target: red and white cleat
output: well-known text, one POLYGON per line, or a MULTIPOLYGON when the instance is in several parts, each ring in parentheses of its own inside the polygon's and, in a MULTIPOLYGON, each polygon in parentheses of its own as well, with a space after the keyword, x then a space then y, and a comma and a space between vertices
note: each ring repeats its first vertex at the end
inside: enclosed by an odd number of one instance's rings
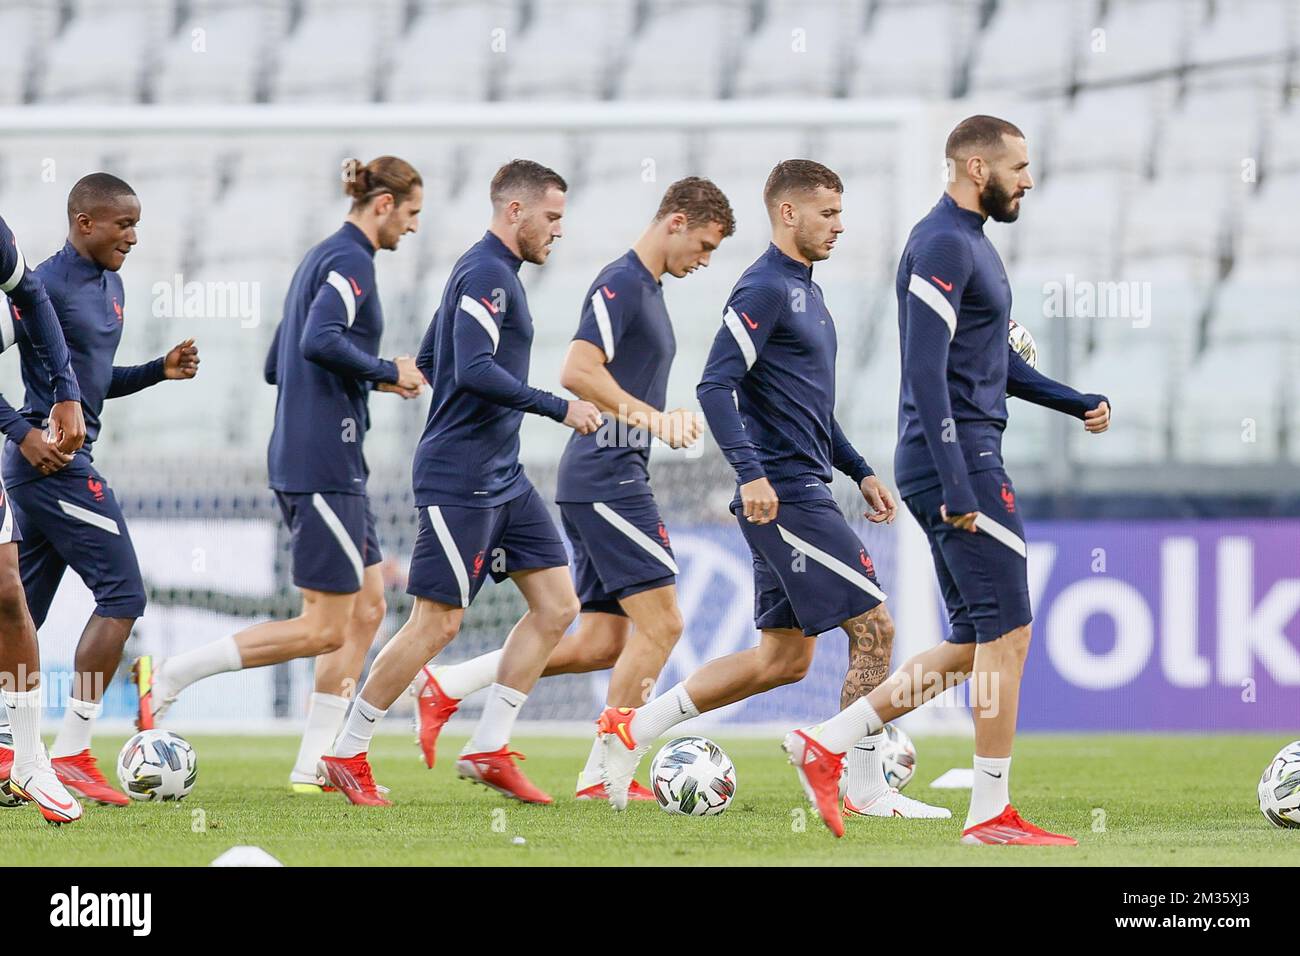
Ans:
POLYGON ((782 745, 797 773, 804 790, 825 824, 837 838, 844 835, 844 825, 839 796, 839 783, 845 755, 832 753, 799 729, 786 734, 782 745))
POLYGON ((141 731, 155 728, 157 720, 176 699, 175 695, 168 697, 160 697, 157 692, 157 677, 161 667, 151 655, 143 655, 132 662, 131 673, 132 682, 137 692, 137 709, 136 728, 141 731))
POLYGON ((601 773, 607 797, 612 808, 618 811, 624 810, 630 799, 636 771, 640 761, 649 749, 649 745, 639 745, 631 733, 631 725, 636 713, 635 708, 623 707, 606 707, 599 716, 597 722, 597 734, 601 747, 601 773))
POLYGON ((1071 837, 1046 831, 1024 820, 1012 805, 1008 804, 998 816, 964 830, 961 839, 962 844, 975 845, 1024 845, 1047 846, 1076 846, 1078 841, 1071 837))
POLYGON ((52 758, 51 764, 57 778, 69 790, 83 799, 107 806, 126 806, 131 802, 125 794, 113 788, 99 769, 92 753, 87 749, 74 755, 52 758))
POLYGON ((848 796, 844 797, 844 813, 851 815, 869 817, 924 819, 949 819, 952 813, 946 808, 929 805, 901 794, 896 788, 889 788, 873 799, 864 801, 862 806, 856 806, 848 796))
POLYGON ((353 804, 365 806, 392 806, 391 802, 384 797, 375 783, 372 770, 368 762, 367 753, 362 753, 352 757, 322 756, 321 761, 330 783, 353 804))
MULTIPOLYGON (((596 784, 576 790, 575 799, 580 800, 608 800, 608 794, 604 782, 597 782, 596 784)), ((627 797, 629 801, 657 801, 654 793, 648 788, 633 780, 629 786, 627 797)))
POLYGON ((432 770, 435 764, 437 739, 443 727, 451 716, 457 712, 460 700, 449 696, 444 692, 429 668, 425 667, 423 671, 425 679, 418 689, 413 685, 412 691, 416 698, 415 719, 417 738, 426 766, 432 770))
POLYGON ((9 779, 9 789, 15 797, 35 804, 46 821, 54 825, 75 821, 82 816, 82 809, 76 799, 59 780, 51 766, 47 756, 43 752, 30 770, 18 772, 9 779))
POLYGON ((553 798, 538 788, 515 766, 513 758, 526 759, 523 754, 509 750, 507 746, 502 746, 498 751, 461 754, 455 764, 460 777, 482 784, 506 796, 525 803, 542 804, 552 804, 553 798))

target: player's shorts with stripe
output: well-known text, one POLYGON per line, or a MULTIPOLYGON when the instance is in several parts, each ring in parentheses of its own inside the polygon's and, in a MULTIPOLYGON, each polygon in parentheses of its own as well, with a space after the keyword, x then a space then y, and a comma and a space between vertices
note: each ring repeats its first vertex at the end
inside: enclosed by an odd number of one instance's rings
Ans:
POLYGON ((277 491, 276 495, 284 520, 290 531, 293 578, 296 587, 334 593, 353 593, 361 590, 365 567, 380 563, 382 556, 377 535, 375 518, 366 495, 329 492, 299 493, 277 491))
POLYGON ((675 583, 677 568, 668 535, 652 493, 607 502, 587 503, 560 503, 562 523, 573 549, 575 586, 584 610, 623 615, 619 600, 632 595, 675 583))
POLYGON ((19 548, 19 567, 30 612, 37 627, 42 626, 66 568, 71 567, 96 598, 95 614, 110 618, 139 618, 145 609, 146 597, 138 560, 116 497, 106 480, 93 467, 79 463, 75 474, 64 470, 10 488, 7 497, 22 536, 19 548))
POLYGON ((780 502, 776 520, 759 526, 746 520, 739 501, 731 506, 754 558, 755 624, 759 629, 797 628, 814 637, 870 610, 887 599, 875 577, 874 565, 862 542, 832 499, 820 499, 798 502, 780 502))
POLYGON ((434 505, 418 507, 419 526, 408 577, 407 593, 455 606, 468 607, 489 574, 497 583, 516 572, 567 566, 569 557, 544 501, 529 482, 524 493, 493 507, 434 505))
POLYGON ((970 477, 980 512, 977 532, 964 531, 944 522, 940 510, 943 499, 942 488, 934 487, 907 497, 904 502, 928 536, 939 585, 949 615, 950 633, 948 640, 953 643, 988 642, 1032 621, 1027 578, 1027 553, 1023 527, 1010 480, 1001 468, 973 473, 970 477))
POLYGON ((22 542, 22 534, 14 515, 14 510, 11 506, 4 488, 3 482, 0 482, 0 544, 17 543, 22 542))

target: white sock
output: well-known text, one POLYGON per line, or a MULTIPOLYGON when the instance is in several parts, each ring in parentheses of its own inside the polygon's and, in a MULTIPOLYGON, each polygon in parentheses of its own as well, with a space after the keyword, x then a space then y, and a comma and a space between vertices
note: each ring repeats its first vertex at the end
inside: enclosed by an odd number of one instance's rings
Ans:
POLYGON ((59 732, 50 751, 51 757, 63 757, 75 755, 90 748, 94 722, 102 713, 102 702, 89 702, 70 697, 59 732))
POLYGON ((330 746, 338 735, 347 713, 349 703, 347 699, 336 695, 314 692, 311 696, 306 725, 293 771, 294 775, 314 779, 319 758, 329 750, 330 746))
POLYGON ((430 661, 430 669, 444 693, 455 699, 460 700, 480 689, 490 686, 495 680, 503 650, 496 650, 457 664, 435 667, 430 661))
POLYGON ((192 650, 163 660, 157 674, 155 689, 159 698, 164 699, 175 695, 191 684, 213 675, 242 669, 242 659, 237 645, 233 636, 227 636, 192 650))
POLYGON ((848 753, 848 799, 859 808, 876 799, 888 789, 883 767, 882 745, 887 737, 882 731, 861 738, 848 753))
POLYGON ((686 690, 683 682, 637 709, 629 730, 637 745, 647 747, 672 727, 700 714, 686 690))
POLYGON ((461 753, 487 753, 499 750, 508 743, 515 720, 527 697, 525 693, 498 683, 492 683, 488 699, 472 737, 461 753))
POLYGON ((378 722, 382 720, 387 711, 373 706, 359 696, 354 701, 342 733, 334 745, 332 755, 342 757, 354 757, 360 754, 367 753, 378 722))
POLYGON ((970 806, 964 829, 987 821, 1001 814, 1009 802, 1009 776, 1011 757, 995 758, 974 755, 974 779, 970 806))
POLYGON ((832 753, 843 754, 857 741, 864 736, 877 733, 881 730, 882 724, 877 714, 866 698, 862 697, 833 717, 814 727, 806 729, 805 733, 814 739, 832 753))
POLYGON ((587 761, 579 777, 578 789, 583 789, 601 782, 600 770, 601 756, 601 745, 598 736, 593 742, 587 761))
POLYGON ((40 735, 42 711, 41 692, 39 688, 23 692, 0 691, 8 717, 13 740, 14 769, 27 771, 41 754, 42 743, 40 735))

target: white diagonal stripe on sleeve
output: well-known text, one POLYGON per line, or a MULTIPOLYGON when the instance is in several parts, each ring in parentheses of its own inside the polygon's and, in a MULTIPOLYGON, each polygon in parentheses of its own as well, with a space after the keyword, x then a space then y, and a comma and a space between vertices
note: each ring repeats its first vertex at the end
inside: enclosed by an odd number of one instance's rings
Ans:
POLYGON ((355 320, 356 306, 356 297, 349 281, 336 271, 330 271, 325 279, 338 293, 343 302, 346 314, 346 319, 348 327, 352 326, 355 320))
POLYGON ((832 572, 860 588, 880 602, 886 601, 886 595, 866 576, 857 572, 843 562, 799 537, 778 523, 777 529, 782 538, 790 545, 832 572))
POLYGON ((70 517, 99 528, 115 535, 120 535, 120 530, 115 520, 109 517, 63 500, 59 499, 58 504, 61 510, 70 517))
POLYGON ((6 350, 16 342, 16 332, 12 313, 9 308, 0 309, 0 351, 6 350))
POLYGON ((1025 542, 1013 532, 981 511, 975 521, 976 529, 985 533, 1014 551, 1022 557, 1027 557, 1027 548, 1025 542))
POLYGON ((955 334, 957 319, 955 311, 952 305, 939 289, 916 274, 910 276, 908 291, 919 299, 944 321, 949 329, 949 335, 950 341, 955 334))
POLYGON ((751 368, 756 361, 757 355, 756 349, 752 339, 739 317, 733 308, 728 307, 724 313, 723 319, 725 324, 735 339, 744 357, 747 369, 751 368))
POLYGON ((0 483, 0 500, 3 500, 4 514, 3 522, 0 526, 0 544, 6 544, 13 542, 13 531, 14 521, 12 504, 3 496, 5 494, 2 483, 0 483))
POLYGON ((462 607, 469 607, 469 585, 466 567, 439 506, 427 506, 426 510, 435 533, 451 567, 460 592, 462 607))
POLYGON ((667 550, 606 504, 597 502, 592 505, 595 512, 644 550, 663 564, 675 575, 679 573, 677 565, 667 550))
POLYGON ((12 273, 0 283, 0 291, 7 294, 18 285, 25 273, 25 261, 21 250, 15 240, 14 249, 17 260, 16 265, 12 273))
POLYGON ((341 520, 320 493, 312 493, 312 504, 335 538, 354 569, 357 577, 358 589, 362 587, 364 580, 364 569, 362 559, 355 543, 351 538, 341 520))
POLYGON ((485 306, 480 302, 463 294, 458 307, 473 317, 484 329, 492 340, 492 351, 495 355, 499 342, 499 330, 485 306))
POLYGON ((591 299, 607 362, 612 362, 615 352, 615 347, 610 316, 601 290, 597 289, 591 299))

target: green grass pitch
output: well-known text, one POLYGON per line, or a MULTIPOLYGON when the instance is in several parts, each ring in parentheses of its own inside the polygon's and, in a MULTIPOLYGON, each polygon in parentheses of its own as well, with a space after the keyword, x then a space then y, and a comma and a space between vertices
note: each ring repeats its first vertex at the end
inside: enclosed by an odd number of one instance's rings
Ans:
MULTIPOLYGON (((1285 741, 1281 736, 1027 736, 1018 741, 1012 791, 1022 812, 1038 824, 1079 837, 1079 848, 982 848, 957 844, 968 792, 930 789, 925 785, 951 766, 969 766, 970 740, 919 738, 919 770, 907 793, 952 808, 955 819, 943 821, 849 819, 845 838, 836 842, 809 808, 775 740, 717 737, 738 768, 738 797, 720 818, 670 816, 651 803, 634 803, 620 816, 603 803, 572 801, 573 783, 589 745, 581 738, 521 738, 514 743, 530 758, 522 765, 534 781, 558 798, 553 807, 522 806, 457 778, 452 760, 464 739, 449 736, 441 742, 442 761, 426 771, 408 737, 380 736, 372 754, 378 780, 392 788, 393 808, 352 808, 340 795, 291 795, 285 783, 298 741, 287 737, 193 737, 200 761, 198 784, 188 799, 175 804, 136 804, 126 808, 89 807, 81 822, 59 828, 46 826, 32 807, 0 810, 0 839, 7 865, 205 865, 234 844, 258 845, 288 865, 692 865, 1300 865, 1300 831, 1274 830, 1257 810, 1255 792, 1258 774, 1285 741)), ((105 738, 96 752, 110 776, 118 741, 105 738)))

